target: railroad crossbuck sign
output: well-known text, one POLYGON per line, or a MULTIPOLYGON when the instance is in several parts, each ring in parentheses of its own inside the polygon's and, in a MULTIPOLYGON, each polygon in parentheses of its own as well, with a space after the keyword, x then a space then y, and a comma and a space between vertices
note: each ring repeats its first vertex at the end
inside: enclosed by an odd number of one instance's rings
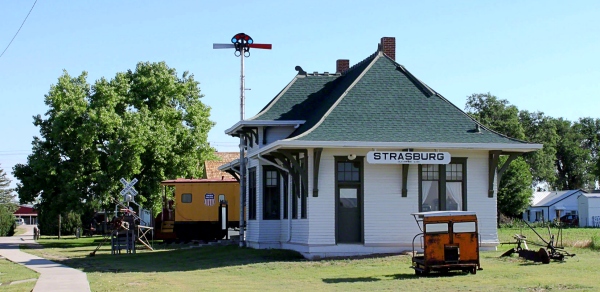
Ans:
POLYGON ((124 189, 119 193, 123 195, 124 201, 129 202, 134 201, 134 195, 135 197, 138 193, 133 186, 139 181, 135 178, 130 182, 121 177, 120 182, 124 185, 124 189))
POLYGON ((451 155, 447 152, 404 152, 382 151, 371 151, 367 153, 367 162, 371 164, 446 164, 450 163, 451 155))

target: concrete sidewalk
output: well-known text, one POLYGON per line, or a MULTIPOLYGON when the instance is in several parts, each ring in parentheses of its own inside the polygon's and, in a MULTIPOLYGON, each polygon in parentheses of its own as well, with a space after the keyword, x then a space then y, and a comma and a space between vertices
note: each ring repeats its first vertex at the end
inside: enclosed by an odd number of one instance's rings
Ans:
POLYGON ((33 236, 33 225, 26 225, 27 232, 22 235, 11 237, 0 237, 0 255, 8 259, 13 262, 21 264, 39 273, 39 277, 33 291, 45 292, 58 291, 91 291, 87 277, 84 272, 23 252, 19 250, 19 245, 34 245, 33 236))

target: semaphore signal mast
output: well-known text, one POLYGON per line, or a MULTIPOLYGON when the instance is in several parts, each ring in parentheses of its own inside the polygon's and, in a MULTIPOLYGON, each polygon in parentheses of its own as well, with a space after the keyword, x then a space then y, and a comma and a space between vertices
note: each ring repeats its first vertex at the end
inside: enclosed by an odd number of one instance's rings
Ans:
MULTIPOLYGON (((248 35, 244 33, 237 33, 231 40, 231 44, 225 44, 213 43, 213 49, 226 49, 235 48, 234 56, 240 57, 241 61, 240 90, 240 115, 241 121, 245 121, 245 74, 244 59, 250 56, 250 48, 261 49, 272 49, 272 44, 255 44, 252 38, 248 35)), ((245 174, 246 170, 245 159, 245 142, 242 134, 240 137, 240 217, 240 247, 245 245, 244 233, 245 223, 245 217, 244 210, 246 197, 245 174)))

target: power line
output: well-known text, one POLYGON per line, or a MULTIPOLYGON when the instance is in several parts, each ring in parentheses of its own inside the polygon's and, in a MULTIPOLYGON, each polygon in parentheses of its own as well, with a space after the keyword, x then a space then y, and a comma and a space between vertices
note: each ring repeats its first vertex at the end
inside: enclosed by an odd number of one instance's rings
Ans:
POLYGON ((24 24, 28 18, 31 12, 35 6, 35 5, 37 2, 37 0, 35 0, 35 1, 26 17, 25 18, 18 30, 13 37, 7 46, 2 53, 1 55, 0 53, 0 58, 1 58, 10 46, 20 31, 24 24))

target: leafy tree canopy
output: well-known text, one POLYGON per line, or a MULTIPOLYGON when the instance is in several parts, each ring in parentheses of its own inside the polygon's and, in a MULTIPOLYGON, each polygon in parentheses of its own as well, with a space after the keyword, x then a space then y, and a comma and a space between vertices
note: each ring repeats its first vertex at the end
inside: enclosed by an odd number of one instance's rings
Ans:
POLYGON ((14 225, 15 219, 14 212, 18 209, 18 205, 16 204, 14 190, 9 188, 11 182, 6 176, 5 172, 0 166, 0 236, 12 236, 14 232, 15 224, 14 225))
POLYGON ((467 98, 466 111, 473 117, 489 128, 495 131, 510 137, 543 144, 543 148, 537 151, 524 154, 523 159, 512 162, 502 177, 500 184, 498 198, 499 210, 506 214, 518 215, 528 192, 524 184, 528 181, 529 187, 543 183, 547 183, 551 189, 565 190, 580 189, 594 189, 597 181, 600 177, 600 119, 582 118, 577 122, 573 122, 560 118, 554 118, 547 116, 540 112, 519 111, 516 106, 510 105, 508 101, 499 99, 490 93, 473 94, 467 98), (534 180, 525 180, 526 175, 531 175, 534 180), (529 168, 527 173, 523 167, 522 161, 529 168))
POLYGON ((575 123, 559 118, 555 122, 559 138, 557 146, 555 165, 557 173, 557 180, 554 187, 561 190, 586 189, 594 189, 595 185, 594 174, 594 170, 595 164, 590 146, 591 142, 586 142, 586 137, 582 124, 575 122, 575 123))
POLYGON ((518 116, 519 112, 516 106, 510 105, 508 101, 499 99, 490 93, 478 93, 467 97, 466 110, 470 115, 486 126, 497 132, 512 138, 523 140, 525 139, 525 133, 523 127, 520 122, 518 116))
MULTIPOLYGON (((468 97, 467 102, 466 109, 469 114, 490 129, 509 137, 524 140, 525 136, 525 130, 519 119, 519 112, 516 106, 510 104, 505 100, 501 100, 489 93, 484 94, 474 94, 468 97)), ((529 204, 530 199, 532 195, 532 175, 528 165, 521 156, 510 164, 499 182, 498 191, 498 211, 504 214, 514 216, 523 211, 529 204)), ((504 155, 499 161, 499 165, 503 165, 507 159, 504 155)))
POLYGON ((32 202, 40 195, 39 205, 42 209, 81 212, 95 208, 112 206, 111 198, 120 199, 120 178, 140 180, 135 186, 139 193, 135 199, 147 208, 158 208, 160 204, 160 182, 168 178, 185 177, 201 177, 201 164, 213 151, 207 141, 207 134, 214 123, 209 120, 210 108, 201 102, 199 83, 185 71, 181 77, 163 62, 151 63, 137 63, 136 69, 118 73, 111 80, 101 78, 92 85, 87 82, 87 72, 73 78, 65 71, 45 97, 45 103, 49 109, 44 116, 34 116, 34 124, 39 128, 41 137, 34 137, 32 153, 25 164, 19 164, 14 167, 14 175, 22 182, 16 187, 22 202, 32 202))
POLYGON ((525 161, 529 164, 531 172, 533 176, 533 182, 535 185, 546 182, 549 185, 553 186, 556 180, 555 162, 556 158, 556 148, 559 139, 554 119, 545 115, 541 112, 537 112, 519 111, 519 120, 523 127, 527 141, 537 143, 543 144, 543 148, 537 151, 524 154, 525 161))
POLYGON ((13 212, 17 210, 16 197, 13 189, 9 188, 11 181, 6 177, 6 173, 0 164, 0 206, 5 209, 12 214, 13 212))

